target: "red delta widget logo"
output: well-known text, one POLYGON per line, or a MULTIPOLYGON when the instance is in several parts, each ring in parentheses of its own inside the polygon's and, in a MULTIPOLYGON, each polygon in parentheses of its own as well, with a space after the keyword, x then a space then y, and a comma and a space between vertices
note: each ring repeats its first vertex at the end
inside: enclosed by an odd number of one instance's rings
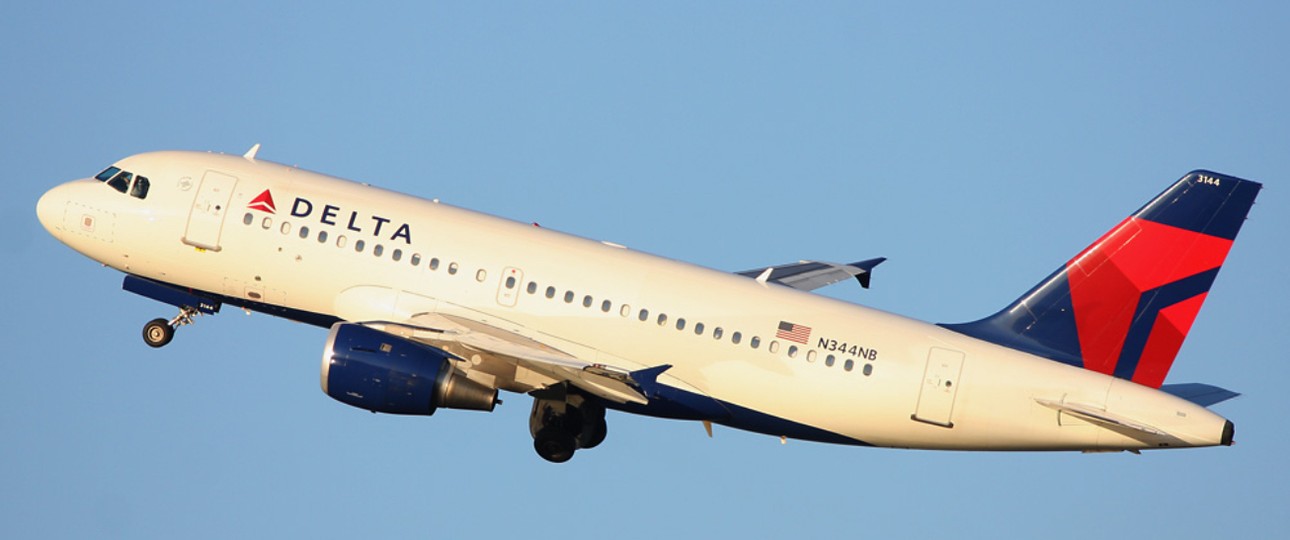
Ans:
POLYGON ((276 206, 271 193, 270 190, 267 189, 250 201, 248 208, 253 210, 257 210, 271 214, 276 214, 276 206))

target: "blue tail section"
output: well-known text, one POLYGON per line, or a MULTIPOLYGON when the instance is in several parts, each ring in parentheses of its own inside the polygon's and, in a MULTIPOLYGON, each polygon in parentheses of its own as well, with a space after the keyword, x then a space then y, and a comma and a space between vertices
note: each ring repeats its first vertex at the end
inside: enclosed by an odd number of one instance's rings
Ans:
POLYGON ((1160 387, 1260 189, 1262 184, 1208 171, 1191 171, 1003 310, 976 322, 941 325, 969 336, 1154 387, 1160 387))

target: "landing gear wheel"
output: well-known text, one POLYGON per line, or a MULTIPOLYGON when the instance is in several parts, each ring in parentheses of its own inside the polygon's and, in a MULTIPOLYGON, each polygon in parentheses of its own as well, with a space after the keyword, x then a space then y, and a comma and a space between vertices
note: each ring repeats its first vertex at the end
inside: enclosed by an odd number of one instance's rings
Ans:
POLYGON ((534 438, 534 448, 543 459, 555 463, 563 463, 572 458, 577 447, 577 442, 574 436, 563 429, 554 426, 541 429, 534 438))
POLYGON ((586 422, 577 438, 578 446, 584 449, 590 449, 595 447, 604 441, 607 435, 607 424, 604 418, 602 417, 586 422))
POLYGON ((154 348, 159 348, 165 346, 173 339, 175 331, 168 320, 161 318, 150 320, 144 327, 142 332, 143 338, 147 345, 154 348))

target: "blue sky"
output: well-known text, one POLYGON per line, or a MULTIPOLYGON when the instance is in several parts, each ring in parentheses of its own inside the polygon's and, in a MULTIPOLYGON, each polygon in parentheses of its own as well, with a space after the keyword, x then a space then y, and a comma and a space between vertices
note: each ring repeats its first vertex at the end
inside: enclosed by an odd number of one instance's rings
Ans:
POLYGON ((620 537, 1044 536, 1275 536, 1290 526, 1284 454, 1289 305, 1286 205, 1290 10, 1282 3, 931 3, 894 7, 847 3, 267 3, 25 3, 8 6, 0 20, 0 133, 10 193, 0 199, 4 283, 5 391, 0 396, 0 537, 228 538, 245 536, 620 537), (267 158, 731 271, 800 259, 853 260, 885 255, 870 291, 840 284, 823 293, 925 320, 951 322, 981 317, 1006 304, 1186 171, 1205 167, 1267 184, 1168 380, 1213 383, 1246 394, 1215 408, 1238 425, 1235 447, 1128 455, 949 453, 853 448, 779 440, 720 428, 710 441, 699 425, 610 414, 609 440, 560 467, 542 462, 530 449, 527 397, 513 395, 493 414, 444 410, 430 419, 371 415, 330 400, 317 389, 323 330, 232 309, 187 328, 165 350, 148 350, 138 335, 143 322, 173 310, 120 290, 120 275, 74 253, 43 233, 33 211, 40 192, 134 153, 169 148, 240 153, 257 141, 267 158))

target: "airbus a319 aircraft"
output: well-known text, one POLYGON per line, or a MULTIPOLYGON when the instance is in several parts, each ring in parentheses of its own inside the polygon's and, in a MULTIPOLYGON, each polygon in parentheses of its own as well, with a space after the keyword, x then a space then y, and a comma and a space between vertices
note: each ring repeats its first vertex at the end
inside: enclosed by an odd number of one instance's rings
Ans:
POLYGON ((359 409, 392 414, 431 415, 441 408, 492 411, 501 390, 533 396, 529 427, 539 456, 561 463, 605 440, 606 409, 703 423, 710 435, 713 423, 778 437, 855 445, 922 449, 1132 451, 1232 444, 1234 424, 1206 408, 1238 394, 1206 384, 1162 384, 1262 185, 1210 171, 1191 171, 1003 309, 974 323, 931 324, 814 294, 816 288, 854 278, 866 288, 880 257, 847 264, 805 261, 731 273, 685 263, 259 159, 257 145, 243 155, 174 151, 146 153, 121 159, 95 176, 58 185, 40 197, 36 214, 51 235, 85 256, 125 273, 123 289, 179 308, 176 317, 147 322, 142 337, 153 348, 168 344, 177 328, 229 305, 329 328, 322 352, 321 387, 328 396, 359 409))

